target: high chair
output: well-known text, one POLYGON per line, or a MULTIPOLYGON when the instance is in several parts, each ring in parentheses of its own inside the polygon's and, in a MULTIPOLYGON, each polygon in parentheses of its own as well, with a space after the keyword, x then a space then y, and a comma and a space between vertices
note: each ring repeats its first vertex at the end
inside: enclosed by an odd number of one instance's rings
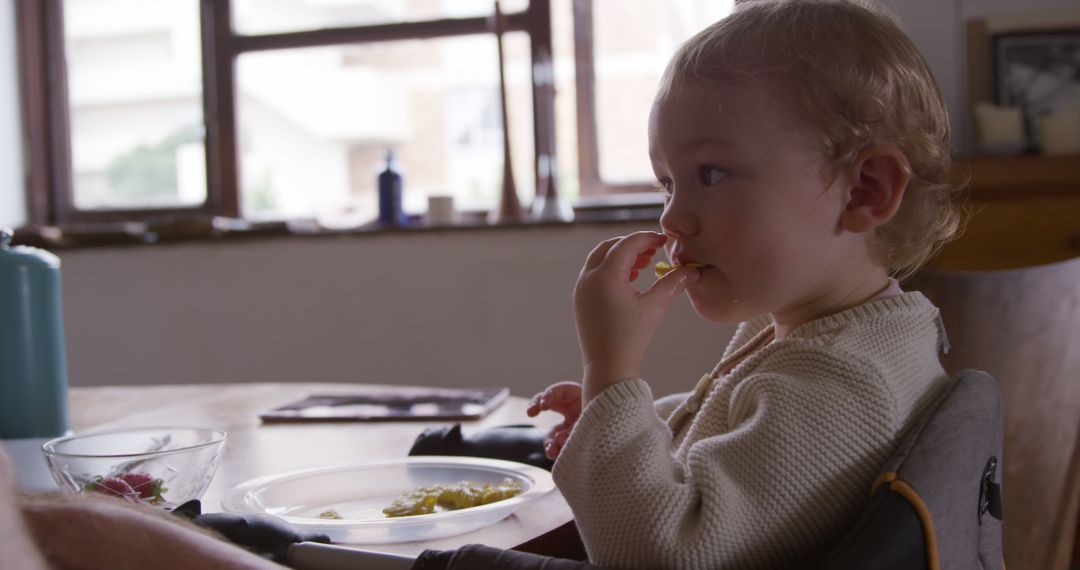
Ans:
POLYGON ((985 370, 1000 382, 1005 406, 1005 455, 1003 479, 1008 492, 1004 507, 1004 554, 1008 570, 1064 570, 1069 567, 1080 507, 1080 411, 1080 257, 1064 262, 1015 270, 969 273, 923 270, 905 288, 921 290, 940 309, 952 348, 943 361, 950 372, 970 367, 985 370))
MULTIPOLYGON (((970 370, 959 374, 904 436, 891 458, 882 467, 878 478, 870 492, 872 499, 858 521, 826 556, 810 567, 826 570, 967 570, 992 570, 1002 568, 1001 545, 1001 504, 1002 406, 1000 389, 996 381, 986 373, 970 370)), ((423 568, 441 569, 582 570, 599 568, 586 562, 561 559, 470 544, 423 568)))

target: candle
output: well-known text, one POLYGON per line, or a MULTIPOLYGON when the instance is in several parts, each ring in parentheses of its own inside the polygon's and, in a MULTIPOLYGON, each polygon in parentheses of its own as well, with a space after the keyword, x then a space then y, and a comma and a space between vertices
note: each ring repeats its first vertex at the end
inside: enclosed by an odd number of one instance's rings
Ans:
POLYGON ((1067 110, 1039 118, 1040 146, 1043 154, 1050 155, 1080 154, 1080 104, 1067 110))
POLYGON ((979 103, 974 109, 979 145, 984 151, 1011 152, 1018 152, 1023 149, 1025 141, 1023 125, 1023 114, 1021 109, 1017 107, 1000 107, 985 103, 979 103))

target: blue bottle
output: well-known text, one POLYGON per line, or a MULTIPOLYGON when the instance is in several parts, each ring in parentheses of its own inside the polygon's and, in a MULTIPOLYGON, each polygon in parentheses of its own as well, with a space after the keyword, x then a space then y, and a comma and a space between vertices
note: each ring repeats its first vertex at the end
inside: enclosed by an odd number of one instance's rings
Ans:
POLYGON ((395 227, 401 227, 407 225, 407 218, 404 213, 402 202, 402 176, 396 167, 393 151, 388 149, 385 156, 385 162, 380 168, 378 177, 379 221, 382 226, 395 227))

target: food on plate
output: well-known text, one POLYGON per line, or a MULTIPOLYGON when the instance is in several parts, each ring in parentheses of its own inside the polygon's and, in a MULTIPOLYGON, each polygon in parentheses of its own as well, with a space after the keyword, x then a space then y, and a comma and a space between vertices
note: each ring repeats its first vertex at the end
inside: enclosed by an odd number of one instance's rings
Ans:
MULTIPOLYGON (((655 269, 655 274, 658 279, 673 271, 681 266, 680 264, 674 264, 662 261, 656 264, 655 269)), ((693 268, 700 268, 706 265, 702 263, 691 262, 684 265, 693 268)))
POLYGON ((393 501, 383 512, 388 517, 401 517, 435 513, 455 510, 489 504, 510 498, 524 492, 521 483, 506 478, 502 483, 479 483, 464 481, 452 484, 425 486, 405 493, 393 501))
POLYGON ((343 518, 337 511, 333 509, 329 509, 319 514, 318 518, 323 519, 338 520, 342 520, 343 518))

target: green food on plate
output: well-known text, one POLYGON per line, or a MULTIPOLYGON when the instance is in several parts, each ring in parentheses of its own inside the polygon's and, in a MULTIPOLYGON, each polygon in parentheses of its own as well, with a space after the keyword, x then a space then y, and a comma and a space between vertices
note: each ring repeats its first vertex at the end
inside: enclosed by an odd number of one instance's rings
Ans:
POLYGON ((524 489, 520 483, 506 478, 502 483, 479 483, 464 481, 452 484, 425 486, 405 493, 393 501, 383 512, 388 517, 402 517, 450 511, 484 505, 504 500, 522 493, 524 489))

